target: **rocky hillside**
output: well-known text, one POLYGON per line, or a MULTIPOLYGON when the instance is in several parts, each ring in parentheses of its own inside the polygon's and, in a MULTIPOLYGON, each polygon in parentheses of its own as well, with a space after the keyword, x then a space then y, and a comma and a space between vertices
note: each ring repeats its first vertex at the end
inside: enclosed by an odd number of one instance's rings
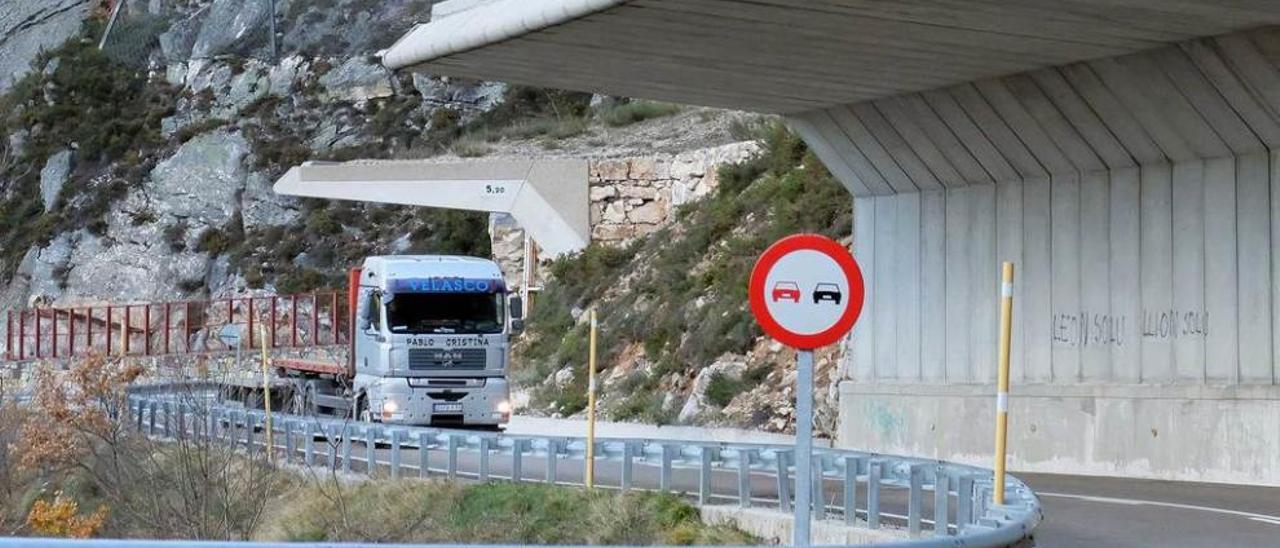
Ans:
MULTIPOLYGON (((345 267, 370 254, 416 252, 489 254, 488 216, 481 214, 284 198, 269 187, 284 170, 303 161, 503 154, 624 154, 656 147, 672 151, 730 141, 731 117, 722 112, 548 90, 384 71, 370 55, 428 16, 430 2, 417 0, 278 0, 278 61, 269 53, 268 0, 128 0, 103 50, 98 51, 106 10, 73 2, 77 31, 27 61, 27 69, 0 99, 0 272, 0 308, 23 306, 34 300, 67 305, 109 301, 193 298, 272 290, 290 292, 340 284, 345 267)), ((44 23, 11 23, 0 15, 1 49, 33 40, 32 31, 56 37, 50 3, 18 2, 37 14, 24 18, 44 23)))
MULTIPOLYGON (((745 308, 745 282, 751 262, 767 243, 783 234, 807 229, 845 238, 850 230, 849 200, 825 170, 787 131, 743 114, 575 93, 384 71, 370 56, 428 14, 430 2, 418 0, 277 0, 278 52, 269 50, 269 0, 128 0, 101 51, 107 3, 14 0, 21 9, 0 14, 0 49, 5 90, 0 105, 0 308, 23 307, 34 301, 64 305, 297 291, 341 285, 344 268, 369 254, 418 252, 489 255, 491 219, 482 214, 285 198, 272 193, 271 184, 285 169, 307 160, 540 155, 586 156, 595 160, 590 203, 599 245, 550 265, 552 277, 522 342, 515 375, 529 398, 526 412, 573 415, 585 406, 585 309, 600 311, 605 416, 621 420, 729 424, 784 430, 791 428, 791 355, 762 337, 745 308), (760 139, 760 147, 720 146, 750 137, 760 139), (735 161, 717 172, 708 167, 710 157, 735 161), (654 167, 669 162, 671 172, 659 177, 654 167)), ((824 388, 839 376, 834 355, 820 355, 817 368, 824 388)), ((498 247, 518 251, 520 238, 495 232, 498 247)))
MULTIPOLYGON (((667 423, 700 423, 789 431, 794 427, 794 353, 764 336, 750 315, 746 295, 747 277, 756 257, 778 237, 797 232, 819 232, 840 240, 850 237, 852 213, 847 194, 796 136, 775 124, 759 126, 760 149, 746 160, 721 167, 715 193, 680 207, 675 222, 625 246, 593 245, 582 254, 554 262, 552 280, 532 313, 529 335, 519 349, 517 383, 528 388, 528 412, 562 415, 579 414, 586 405, 587 309, 596 308, 600 320, 599 343, 602 395, 601 406, 607 419, 667 423)), ((817 354, 819 430, 830 434, 834 426, 835 383, 841 376, 838 347, 817 354)))

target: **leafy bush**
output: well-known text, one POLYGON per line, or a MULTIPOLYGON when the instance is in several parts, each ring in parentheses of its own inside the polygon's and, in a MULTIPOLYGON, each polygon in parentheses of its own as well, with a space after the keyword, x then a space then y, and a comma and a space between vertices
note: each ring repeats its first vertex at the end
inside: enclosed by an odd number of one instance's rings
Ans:
POLYGON ((678 113, 682 108, 678 105, 662 102, 642 100, 631 100, 631 101, 603 110, 596 116, 610 126, 617 127, 629 125, 650 119, 668 116, 678 113))
POLYGON ((744 391, 745 383, 740 379, 733 378, 723 373, 713 373, 709 380, 705 394, 709 402, 718 407, 723 407, 727 405, 740 393, 744 391))

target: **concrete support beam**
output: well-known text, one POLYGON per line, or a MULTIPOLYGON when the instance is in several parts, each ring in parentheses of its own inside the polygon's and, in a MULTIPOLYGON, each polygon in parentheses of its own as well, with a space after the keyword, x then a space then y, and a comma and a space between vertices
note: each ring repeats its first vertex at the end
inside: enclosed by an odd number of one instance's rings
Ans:
POLYGON ((471 162, 447 163, 424 161, 357 161, 342 163, 307 163, 291 169, 275 183, 275 192, 285 195, 508 213, 527 231, 542 250, 554 257, 584 248, 590 241, 587 187, 588 181, 587 162, 583 160, 488 160, 471 162))

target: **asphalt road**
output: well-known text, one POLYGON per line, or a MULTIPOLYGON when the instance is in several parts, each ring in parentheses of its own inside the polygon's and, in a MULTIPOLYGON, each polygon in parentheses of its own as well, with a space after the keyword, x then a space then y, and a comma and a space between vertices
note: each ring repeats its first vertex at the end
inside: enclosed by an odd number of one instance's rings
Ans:
POLYGON ((1039 494, 1046 517, 1036 535, 1037 545, 1049 547, 1280 547, 1280 487, 1251 487, 1215 484, 1037 474, 1016 474, 1039 494))

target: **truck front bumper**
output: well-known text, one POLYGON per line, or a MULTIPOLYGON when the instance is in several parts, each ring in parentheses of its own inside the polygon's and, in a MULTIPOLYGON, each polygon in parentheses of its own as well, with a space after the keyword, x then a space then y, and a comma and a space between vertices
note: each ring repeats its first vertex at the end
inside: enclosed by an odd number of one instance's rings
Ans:
POLYGON ((510 418, 509 387, 505 378, 486 378, 482 387, 411 387, 406 378, 388 378, 369 389, 370 410, 377 420, 385 423, 415 425, 433 425, 449 424, 498 426, 507 423, 510 418))

